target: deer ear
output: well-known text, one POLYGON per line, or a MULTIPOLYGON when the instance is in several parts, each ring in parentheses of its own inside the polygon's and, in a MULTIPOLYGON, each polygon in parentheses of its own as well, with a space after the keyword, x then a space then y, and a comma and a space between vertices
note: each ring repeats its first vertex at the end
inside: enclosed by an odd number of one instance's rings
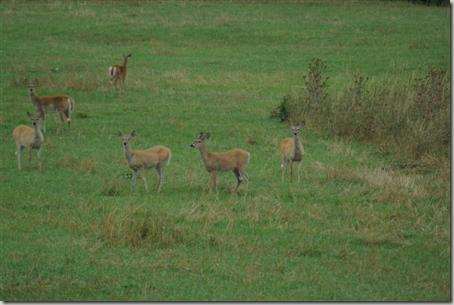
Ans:
POLYGON ((117 134, 120 138, 121 137, 123 136, 123 133, 119 130, 117 134))
POLYGON ((305 126, 305 122, 303 121, 302 121, 299 126, 301 127, 299 128, 303 128, 305 126))
POLYGON ((131 137, 135 137, 135 130, 132 130, 130 134, 131 137))
POLYGON ((32 118, 32 116, 30 112, 27 112, 28 117, 31 118, 32 118))
POLYGON ((206 139, 209 139, 210 135, 210 133, 206 133, 205 136, 206 139))

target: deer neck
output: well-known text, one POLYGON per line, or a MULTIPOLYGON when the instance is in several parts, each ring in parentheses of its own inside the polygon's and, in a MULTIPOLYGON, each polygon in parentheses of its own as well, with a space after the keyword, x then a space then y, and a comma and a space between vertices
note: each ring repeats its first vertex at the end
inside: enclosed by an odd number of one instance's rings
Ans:
POLYGON ((34 93, 30 93, 30 95, 31 101, 33 105, 38 106, 39 104, 39 100, 37 96, 34 93))
POLYGON ((128 57, 125 57, 124 60, 123 65, 126 70, 128 59, 128 57))
POLYGON ((128 143, 125 147, 124 145, 124 150, 125 158, 127 159, 128 163, 131 161, 132 157, 133 154, 131 149, 128 143))
POLYGON ((301 141, 299 137, 299 134, 295 134, 297 135, 293 135, 294 145, 294 159, 301 159, 302 154, 301 147, 301 141))
POLYGON ((42 107, 41 102, 38 96, 37 96, 33 93, 31 94, 30 95, 31 101, 32 103, 35 107, 38 112, 41 113, 43 112, 43 105, 42 107))
POLYGON ((39 124, 38 124, 34 125, 35 136, 34 139, 34 146, 39 147, 41 144, 44 138, 39 126, 39 124))
POLYGON ((207 167, 208 161, 208 151, 205 143, 202 143, 199 147, 200 154, 203 162, 206 167, 207 167))

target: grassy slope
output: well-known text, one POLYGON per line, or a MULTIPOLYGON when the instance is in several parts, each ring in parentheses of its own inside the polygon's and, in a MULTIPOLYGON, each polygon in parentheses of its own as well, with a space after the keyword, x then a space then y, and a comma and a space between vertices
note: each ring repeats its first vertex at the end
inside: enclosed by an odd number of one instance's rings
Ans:
MULTIPOLYGON (((432 66, 449 68, 449 10, 389 2, 318 2, 253 4, 206 2, 169 2, 142 4, 115 2, 103 6, 102 2, 4 2, 0 3, 2 42, 1 46, 0 163, 0 230, 2 237, 0 272, 0 299, 7 300, 450 300, 449 196, 446 192, 446 183, 427 182, 431 178, 382 169, 392 163, 370 149, 322 138, 309 130, 304 132, 306 156, 303 184, 280 182, 278 142, 289 133, 285 126, 267 118, 281 96, 298 86, 310 60, 317 56, 327 61, 333 90, 346 84, 349 73, 358 70, 377 79, 405 79, 432 66), (57 121, 49 117, 42 173, 33 166, 17 172, 11 130, 20 123, 29 124, 24 112, 32 109, 21 80, 25 77, 41 79, 39 94, 69 93, 77 101, 73 130, 57 133, 57 121), (169 146, 173 152, 162 194, 130 193, 128 172, 116 134, 118 129, 138 131, 133 146, 139 148, 158 143, 169 146), (187 146, 202 129, 213 134, 208 147, 215 151, 239 146, 251 152, 250 191, 233 197, 228 191, 234 182, 233 174, 221 174, 218 194, 207 194, 204 190, 209 176, 202 167, 199 154, 187 146), (120 95, 112 91, 107 79, 107 66, 121 61, 121 53, 132 52, 127 91, 120 95), (136 236, 148 228, 145 240, 136 236)), ((149 173, 149 185, 154 186, 154 174, 149 173)))

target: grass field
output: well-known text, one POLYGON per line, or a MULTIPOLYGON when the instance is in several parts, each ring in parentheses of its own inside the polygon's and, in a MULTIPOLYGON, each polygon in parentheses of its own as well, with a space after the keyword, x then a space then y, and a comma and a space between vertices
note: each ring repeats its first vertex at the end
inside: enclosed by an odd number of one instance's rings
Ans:
MULTIPOLYGON (((450 9, 417 5, 402 1, 149 1, 1 1, 0 146, 0 299, 7 301, 140 301, 144 300, 177 301, 254 301, 450 301, 450 174, 421 173, 398 169, 394 156, 382 156, 376 148, 330 138, 308 128, 302 131, 306 151, 302 182, 281 182, 278 146, 282 139, 291 135, 287 127, 268 116, 285 93, 300 87, 309 62, 316 57, 327 61, 331 92, 345 85, 351 72, 360 71, 375 80, 402 82, 433 67, 450 69, 450 9), (76 100, 72 130, 60 130, 56 115, 49 114, 43 154, 44 166, 39 172, 35 158, 19 172, 16 167, 12 131, 18 124, 30 124, 25 112, 34 110, 22 81, 36 78, 40 80, 38 95, 69 94, 76 100), (117 132, 128 132, 134 129, 138 134, 131 147, 144 148, 157 144, 167 145, 173 152, 161 193, 145 193, 140 180, 137 193, 130 193, 130 175, 117 132), (214 152, 239 147, 251 151, 249 192, 229 193, 236 180, 231 172, 218 175, 218 192, 206 192, 209 174, 203 168, 199 152, 188 147, 201 130, 212 133, 207 147, 214 152), (117 93, 110 84, 106 69, 131 52, 126 90, 117 93)), ((155 174, 150 170, 147 180, 151 189, 155 186, 155 174)))

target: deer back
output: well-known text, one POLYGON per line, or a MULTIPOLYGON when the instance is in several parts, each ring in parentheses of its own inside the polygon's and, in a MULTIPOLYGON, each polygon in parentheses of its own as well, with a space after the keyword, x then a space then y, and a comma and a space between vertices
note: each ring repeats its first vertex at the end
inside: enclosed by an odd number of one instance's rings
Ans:
POLYGON ((59 95, 61 96, 43 96, 39 98, 41 106, 43 107, 45 111, 65 111, 71 108, 72 108, 72 100, 69 96, 63 95, 59 95))
POLYGON ((171 152, 167 147, 160 145, 159 145, 143 150, 132 150, 132 155, 128 165, 132 168, 147 168, 159 166, 165 166, 169 160, 171 152))
POLYGON ((246 151, 242 149, 236 148, 238 149, 234 149, 224 152, 208 152, 207 159, 205 164, 208 170, 215 170, 226 171, 242 167, 248 163, 250 154, 246 151))

